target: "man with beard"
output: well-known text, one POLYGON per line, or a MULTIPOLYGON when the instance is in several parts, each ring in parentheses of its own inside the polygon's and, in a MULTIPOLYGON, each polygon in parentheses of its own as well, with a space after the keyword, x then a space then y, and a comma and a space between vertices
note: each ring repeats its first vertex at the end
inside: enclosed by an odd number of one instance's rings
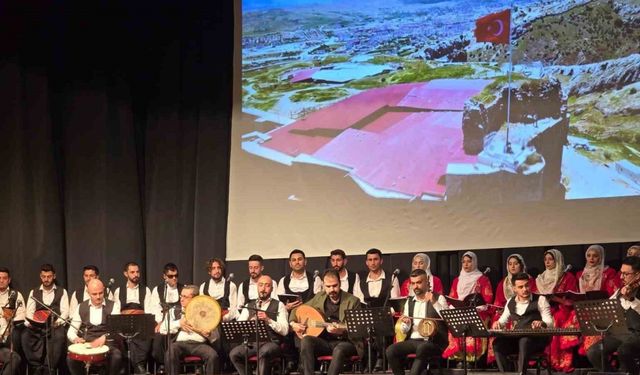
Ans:
MULTIPOLYGON (((108 360, 106 362, 106 367, 108 375, 113 375, 120 374, 122 367, 122 355, 120 351, 113 343, 113 341, 107 341, 108 330, 107 323, 107 315, 120 314, 120 305, 119 301, 111 301, 105 299, 105 285, 98 279, 93 279, 86 285, 91 299, 82 302, 74 312, 72 316, 70 327, 67 333, 67 337, 70 342, 75 344, 80 343, 88 343, 92 348, 108 346, 109 350, 108 360)), ((80 375, 85 373, 85 363, 67 357, 67 364, 72 375, 80 375)))
POLYGON ((410 275, 410 281, 414 296, 409 298, 405 303, 404 310, 404 315, 399 318, 402 322, 401 329, 404 334, 411 332, 405 341, 398 342, 388 347, 386 353, 390 367, 394 375, 404 375, 404 360, 408 354, 417 354, 410 371, 410 375, 420 375, 427 367, 429 358, 439 357, 448 344, 447 329, 443 321, 435 321, 437 328, 434 337, 423 337, 417 329, 422 318, 428 318, 441 319, 439 311, 447 308, 447 302, 444 296, 430 291, 429 278, 424 269, 414 269, 410 275))
MULTIPOLYGON (((81 287, 77 288, 71 295, 69 305, 70 316, 74 313, 80 303, 89 299, 90 297, 88 291, 88 284, 91 280, 95 279, 99 279, 100 273, 98 267, 94 265, 87 265, 83 267, 83 271, 82 275, 83 279, 83 283, 81 287)), ((105 291, 106 296, 109 297, 111 292, 107 289, 105 291)))
POLYGON ((153 340, 152 349, 153 358, 158 366, 159 372, 164 372, 164 362, 167 345, 166 328, 161 334, 161 324, 169 310, 175 308, 179 309, 181 305, 180 300, 180 294, 183 288, 183 284, 179 283, 178 278, 178 267, 173 263, 167 263, 163 269, 163 278, 164 282, 160 284, 153 289, 151 303, 157 324, 155 328, 156 333, 153 340))
POLYGON ((228 311, 223 317, 223 321, 231 321, 237 317, 237 286, 229 279, 225 278, 225 264, 223 260, 216 258, 211 258, 207 264, 207 268, 210 278, 200 285, 200 294, 211 296, 218 301, 222 309, 228 311))
POLYGON ((345 252, 341 249, 336 249, 330 252, 330 263, 332 268, 339 272, 340 278, 340 286, 342 290, 352 294, 354 293, 354 286, 360 284, 360 278, 358 274, 354 272, 348 272, 346 267, 348 260, 345 252))
POLYGON ((39 374, 53 372, 57 369, 65 349, 65 321, 69 316, 69 299, 65 289, 59 287, 55 284, 56 274, 54 267, 50 264, 43 264, 40 269, 41 287, 30 291, 27 303, 25 324, 28 328, 24 330, 22 338, 22 345, 29 368, 29 374, 39 374), (50 313, 41 303, 45 305, 60 316, 59 318, 50 313), (41 302, 36 304, 35 300, 41 302))
MULTIPOLYGON (((289 326, 287 317, 288 313, 283 303, 280 301, 271 297, 273 285, 271 277, 263 274, 258 280, 257 286, 259 295, 257 300, 253 301, 248 304, 249 309, 244 309, 237 320, 242 321, 259 319, 266 323, 270 341, 261 344, 258 356, 259 360, 258 365, 258 373, 262 375, 271 375, 272 360, 280 355, 280 344, 285 335, 287 335, 289 326)), ((255 346, 251 346, 247 353, 244 346, 238 345, 231 351, 230 356, 232 362, 240 375, 247 375, 247 370, 245 367, 245 355, 252 356, 256 355, 256 350, 255 346)))
MULTIPOLYGON (((249 278, 245 280, 239 285, 237 302, 238 310, 241 312, 243 306, 248 303, 257 299, 258 295, 257 282, 259 278, 264 270, 263 262, 263 258, 259 255, 254 254, 249 257, 248 264, 249 278)), ((275 281, 272 281, 273 285, 272 298, 277 298, 276 290, 277 288, 275 281)))
MULTIPOLYGON (((511 320, 514 329, 539 329, 553 326, 553 318, 550 312, 549 303, 543 295, 532 294, 529 276, 527 273, 519 273, 512 277, 511 282, 515 296, 509 299, 501 316, 493 325, 492 329, 503 329, 511 320)), ((550 337, 523 336, 519 337, 497 337, 493 344, 497 364, 500 371, 505 372, 508 364, 507 356, 518 352, 518 362, 516 371, 520 374, 525 373, 529 358, 533 354, 543 351, 550 341, 550 337)))
POLYGON ((3 313, 0 317, 0 363, 4 364, 0 373, 2 375, 15 375, 26 372, 21 370, 21 360, 20 339, 20 331, 15 328, 22 327, 25 317, 25 309, 23 297, 21 293, 10 288, 11 279, 9 269, 0 266, 0 305, 4 308, 3 313), (12 343, 8 340, 13 340, 14 351, 13 352, 8 348, 12 343), (13 327, 8 327, 9 321, 13 318, 13 327), (8 329, 12 329, 12 333, 10 337, 8 329))
MULTIPOLYGON (((345 329, 336 325, 329 325, 319 337, 309 336, 304 336, 301 341, 300 360, 303 375, 310 375, 314 374, 315 361, 318 356, 331 355, 332 359, 328 369, 327 375, 338 375, 347 361, 353 356, 362 354, 362 346, 360 341, 353 342, 349 340, 345 329)), ((360 301, 354 296, 347 292, 342 291, 340 287, 340 277, 336 269, 329 269, 324 272, 322 279, 323 283, 323 291, 317 294, 305 304, 318 310, 325 316, 327 321, 341 324, 345 324, 346 310, 356 309, 360 308, 360 301)), ((292 311, 290 318, 290 325, 294 332, 300 335, 304 334, 307 327, 303 322, 296 322, 296 310, 292 311)))
MULTIPOLYGON (((126 282, 125 287, 118 287, 114 293, 114 300, 119 302, 123 314, 155 314, 151 302, 151 290, 146 286, 140 284, 140 266, 135 262, 130 262, 125 265, 123 272, 126 282)), ((146 373, 147 358, 149 354, 151 346, 151 339, 142 339, 135 337, 131 340, 131 356, 130 360, 134 367, 135 373, 140 374, 146 373)))

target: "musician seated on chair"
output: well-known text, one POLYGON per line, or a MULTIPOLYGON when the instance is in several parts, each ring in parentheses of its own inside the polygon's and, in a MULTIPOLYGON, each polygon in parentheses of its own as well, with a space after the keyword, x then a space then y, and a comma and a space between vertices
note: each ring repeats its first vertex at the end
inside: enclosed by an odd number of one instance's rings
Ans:
MULTIPOLYGON (((292 311, 290 318, 290 325, 295 333, 301 336, 300 363, 303 375, 313 375, 316 357, 329 355, 333 357, 327 372, 328 375, 336 375, 340 373, 345 363, 353 356, 362 354, 362 347, 360 342, 353 342, 348 339, 346 329, 337 325, 328 325, 325 331, 318 337, 304 334, 308 327, 301 321, 297 321, 297 311, 300 307, 292 311)), ((323 283, 323 290, 302 306, 311 306, 323 314, 328 322, 334 322, 345 325, 345 311, 360 308, 360 302, 358 298, 347 292, 342 291, 340 287, 340 277, 336 269, 329 269, 324 272, 322 279, 323 283)))
MULTIPOLYGON (((288 313, 283 303, 277 299, 271 298, 272 288, 272 277, 263 274, 258 280, 258 299, 249 303, 239 316, 238 321, 244 321, 257 319, 262 320, 266 323, 269 336, 269 341, 260 343, 259 362, 259 374, 264 375, 270 375, 273 359, 278 357, 281 353, 280 344, 288 332, 289 327, 288 322, 288 313), (253 310, 257 309, 261 311, 253 310)), ((247 370, 245 367, 245 355, 252 356, 256 355, 256 346, 250 345, 248 352, 243 345, 239 345, 232 349, 229 356, 235 367, 240 375, 247 375, 247 370)))
MULTIPOLYGON (((531 294, 530 276, 526 273, 518 273, 512 277, 511 282, 515 295, 507 301, 504 311, 500 317, 493 325, 493 329, 504 329, 510 321, 514 329, 534 329, 550 328, 554 325, 548 302, 544 296, 531 294)), ((507 366, 507 356, 518 353, 518 362, 516 371, 521 374, 526 371, 526 366, 531 355, 544 351, 550 340, 550 336, 545 337, 527 336, 506 337, 502 336, 496 338, 493 345, 496 361, 500 371, 504 373, 507 366)))
MULTIPOLYGON (((108 358, 105 364, 107 373, 111 375, 120 373, 122 369, 122 355, 120 350, 114 343, 114 338, 107 340, 108 333, 107 326, 107 316, 111 314, 120 314, 120 306, 119 301, 110 301, 105 298, 105 285, 98 279, 91 279, 87 285, 87 289, 90 299, 80 303, 72 315, 70 327, 67 333, 68 340, 73 344, 86 343, 88 347, 95 348, 107 346, 109 349, 108 358)), ((85 373, 85 363, 67 357, 67 363, 72 375, 80 375, 85 373)))
MULTIPOLYGON (((609 356, 614 352, 618 352, 618 358, 621 372, 627 372, 634 375, 638 375, 638 369, 636 361, 640 356, 640 295, 638 295, 638 284, 640 281, 640 257, 636 256, 628 256, 623 259, 620 270, 620 275, 623 285, 617 292, 612 295, 612 299, 619 298, 625 314, 628 333, 615 335, 607 334, 603 340, 605 356, 605 365, 610 366, 609 356)), ((587 356, 592 365, 600 371, 611 371, 611 368, 603 369, 601 361, 602 348, 600 342, 591 346, 587 353, 587 356)))
MULTIPOLYGON (((8 323, 11 320, 12 316, 7 317, 4 313, 0 315, 0 375, 16 375, 20 373, 21 363, 21 359, 17 352, 10 350, 11 340, 11 328, 8 323)), ((13 310, 10 314, 13 315, 13 310)))
POLYGON ((414 297, 410 297, 405 303, 403 316, 401 316, 401 332, 410 336, 405 340, 394 344, 387 348, 386 353, 390 367, 395 375, 404 375, 404 360, 408 354, 417 354, 413 362, 410 373, 412 375, 420 375, 426 368, 430 358, 439 357, 448 344, 447 329, 439 314, 440 310, 449 308, 445 296, 430 291, 429 278, 424 269, 414 269, 410 275, 410 288, 414 293, 414 297), (428 318, 441 319, 427 321, 422 318, 428 318))
MULTIPOLYGON (((197 285, 184 285, 180 293, 180 309, 174 307, 169 310, 169 325, 170 333, 177 333, 176 339, 167 350, 165 354, 165 365, 170 367, 169 374, 179 374, 180 360, 187 356, 199 356, 205 363, 205 374, 210 375, 219 374, 219 357, 217 351, 210 345, 219 339, 219 333, 217 329, 209 332, 199 331, 188 322, 185 315, 187 306, 195 296, 199 293, 197 285)), ((160 334, 167 335, 166 323, 163 321, 160 327, 160 334)))

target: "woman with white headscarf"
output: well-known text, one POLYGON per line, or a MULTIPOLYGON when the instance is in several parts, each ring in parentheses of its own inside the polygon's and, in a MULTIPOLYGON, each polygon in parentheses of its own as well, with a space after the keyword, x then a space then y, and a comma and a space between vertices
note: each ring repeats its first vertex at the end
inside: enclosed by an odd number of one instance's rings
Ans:
MULTIPOLYGON (((565 265, 562 253, 556 249, 551 249, 544 252, 544 259, 545 271, 536 277, 536 285, 538 293, 546 295, 571 291, 577 292, 577 278, 570 272, 565 272, 565 265)), ((557 371, 569 372, 573 371, 572 363, 573 359, 573 347, 579 344, 579 338, 576 336, 553 336, 550 346, 550 359, 552 367, 557 371)), ((573 309, 573 305, 568 303, 564 303, 550 299, 551 303, 551 310, 554 320, 554 327, 561 328, 576 328, 573 309)))
MULTIPOLYGON (((449 296, 463 301, 469 295, 475 293, 480 294, 486 304, 491 304, 493 300, 493 290, 489 278, 478 270, 477 257, 475 253, 468 251, 463 254, 462 259, 462 267, 459 276, 454 279, 451 288, 449 296)), ((467 349, 467 361, 475 361, 481 357, 486 351, 487 347, 487 339, 478 339, 468 338, 466 343, 467 349)), ((442 355, 445 358, 450 358, 456 360, 460 360, 463 358, 462 339, 455 339, 449 332, 449 344, 442 355)), ((488 323, 491 317, 490 309, 482 308, 477 311, 482 319, 488 323)))
MULTIPOLYGON (((412 271, 416 269, 422 269, 426 271, 431 291, 435 292, 439 294, 443 294, 443 288, 441 280, 439 277, 435 276, 431 273, 430 265, 431 261, 428 255, 424 253, 418 253, 413 257, 412 262, 412 271)), ((408 278, 402 283, 400 293, 402 297, 415 295, 413 291, 410 287, 410 278, 408 278)))

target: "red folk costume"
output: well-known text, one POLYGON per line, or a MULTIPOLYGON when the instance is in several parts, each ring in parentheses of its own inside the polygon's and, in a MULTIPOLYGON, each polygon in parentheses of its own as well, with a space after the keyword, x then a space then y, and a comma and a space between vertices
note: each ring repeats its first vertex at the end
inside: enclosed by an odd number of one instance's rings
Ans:
MULTIPOLYGON (((431 291, 435 292, 441 295, 443 294, 443 288, 441 280, 439 277, 435 276, 431 273, 430 266, 431 261, 428 255, 424 253, 419 253, 414 256, 412 264, 412 270, 418 268, 422 268, 426 271, 430 287, 431 285, 431 291), (423 267, 415 267, 414 264, 421 264, 423 267), (422 262, 415 262, 419 260, 422 262)), ((404 297, 409 296, 414 296, 414 292, 410 287, 410 278, 408 278, 402 283, 400 291, 400 295, 404 297)))
MULTIPOLYGON (((467 252, 462 255, 471 259, 473 271, 467 272, 462 269, 459 276, 454 279, 449 296, 461 300, 473 293, 480 293, 486 303, 489 304, 493 301, 493 290, 489 279, 478 270, 477 265, 477 256, 472 252, 467 252)), ((487 346, 487 339, 477 339, 467 338, 466 342, 467 358, 468 361, 475 361, 486 352, 487 346)), ((442 354, 442 358, 448 358, 457 360, 461 360, 463 356, 462 343, 462 339, 456 339, 449 332, 449 344, 442 354)), ((479 314, 483 321, 488 322, 491 317, 491 313, 487 306, 480 306, 478 309, 479 314)))
MULTIPOLYGON (((591 291, 605 291, 609 297, 614 294, 617 289, 621 286, 621 280, 619 274, 613 269, 605 265, 604 259, 605 257, 605 252, 603 247, 599 245, 591 245, 587 250, 585 254, 587 261, 585 267, 582 271, 578 272, 576 276, 578 280, 579 290, 582 294, 591 291), (599 256, 599 263, 594 265, 589 264, 589 259, 590 251, 592 256, 595 255, 599 256)), ((579 355, 585 355, 589 348, 600 340, 600 336, 584 336, 579 349, 579 355)), ((577 326, 577 324, 575 316, 572 318, 577 326)))
MULTIPOLYGON (((509 261, 513 258, 517 259, 517 260, 520 265, 520 272, 527 272, 524 258, 519 254, 512 254, 507 257, 506 267, 507 269, 507 276, 500 281, 496 287, 495 298, 493 305, 495 311, 492 319, 492 323, 498 320, 503 311, 503 309, 506 305, 507 300, 515 295, 512 288, 512 277, 515 276, 509 272, 509 261)), ((495 361, 495 358, 493 350, 493 345, 494 337, 489 338, 489 345, 487 355, 487 363, 491 363, 495 361)), ((531 292, 533 293, 537 292, 534 278, 530 276, 529 279, 529 284, 531 288, 531 292)))
MULTIPOLYGON (((544 255, 550 254, 555 261, 555 267, 552 269, 547 269, 536 278, 536 286, 539 294, 548 294, 572 291, 577 292, 577 278, 571 272, 564 272, 565 264, 562 254, 557 249, 552 249, 545 252, 544 255)), ((552 367, 557 371, 571 372, 573 369, 572 365, 573 359, 573 347, 577 346, 580 339, 576 336, 553 336, 550 346, 548 348, 552 367)), ((573 312, 573 306, 556 303, 551 303, 551 310, 554 320, 554 327, 561 328, 576 328, 575 321, 571 319, 573 312)))

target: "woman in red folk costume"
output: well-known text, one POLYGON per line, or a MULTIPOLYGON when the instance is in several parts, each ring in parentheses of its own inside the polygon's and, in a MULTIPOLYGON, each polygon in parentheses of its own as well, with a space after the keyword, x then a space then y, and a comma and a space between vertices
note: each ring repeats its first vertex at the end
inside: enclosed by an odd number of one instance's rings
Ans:
MULTIPOLYGON (((604 248, 600 245, 590 245, 585 254, 586 261, 585 268, 576 275, 578 279, 580 293, 585 293, 591 291, 601 291, 606 293, 608 298, 614 294, 616 290, 620 287, 620 278, 615 270, 605 265, 605 253, 604 248)), ((579 349, 579 354, 586 355, 587 349, 600 340, 600 336, 585 336, 579 349)))
MULTIPOLYGON (((493 290, 489 279, 478 270, 477 261, 477 257, 474 253, 469 251, 464 253, 462 257, 462 268, 459 276, 454 279, 449 296, 461 300, 473 293, 479 293, 486 304, 490 304, 493 299, 493 290)), ((487 339, 477 339, 470 338, 466 339, 467 361, 476 361, 486 352, 487 344, 487 339)), ((463 357, 462 339, 455 339, 449 332, 449 344, 442 354, 443 358, 448 358, 460 361, 463 357)), ((478 307, 478 311, 481 317, 487 324, 491 317, 490 311, 486 305, 478 307)))
MULTIPOLYGON (((519 254, 512 254, 508 256, 506 265, 507 275, 498 283, 495 294, 495 299, 493 304, 496 308, 493 317, 492 322, 497 321, 502 313, 508 299, 514 296, 515 294, 513 290, 511 281, 513 276, 522 272, 527 273, 526 265, 523 257, 519 254)), ((492 344, 495 338, 491 337, 489 341, 489 348, 487 358, 487 363, 492 363, 495 359, 492 344)), ((529 279, 529 284, 531 288, 532 293, 538 292, 535 285, 535 279, 530 276, 529 279)))
MULTIPOLYGON (((544 252, 544 259, 545 271, 536 278, 536 286, 538 293, 546 295, 571 291, 577 292, 577 281, 575 276, 569 272, 564 272, 565 266, 563 257, 559 250, 555 249, 551 249, 544 252)), ((552 367, 558 371, 569 372, 573 370, 572 364, 573 358, 573 349, 579 342, 578 336, 554 336, 549 347, 549 355, 552 367)), ((573 305, 568 301, 555 298, 551 298, 551 310, 554 320, 554 327, 559 328, 575 328, 575 321, 571 319, 573 311, 573 305)))
MULTIPOLYGON (((426 271, 429 282, 431 289, 430 291, 435 292, 441 295, 443 294, 443 288, 442 283, 439 277, 432 275, 430 268, 430 259, 428 255, 424 253, 418 253, 413 257, 412 264, 412 271, 416 269, 422 269, 426 271)), ((410 277, 402 283, 400 292, 401 296, 414 296, 413 289, 409 288, 410 284, 410 277)))

